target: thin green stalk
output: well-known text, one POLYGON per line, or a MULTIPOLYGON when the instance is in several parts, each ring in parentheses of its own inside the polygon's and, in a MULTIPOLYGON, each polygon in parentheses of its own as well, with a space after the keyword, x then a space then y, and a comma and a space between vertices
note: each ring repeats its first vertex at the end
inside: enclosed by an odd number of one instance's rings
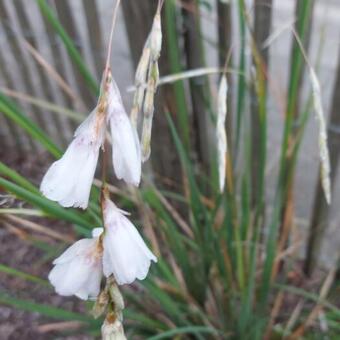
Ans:
POLYGON ((246 29, 245 12, 246 8, 245 5, 244 0, 238 0, 237 4, 238 8, 239 19, 240 39, 240 53, 238 70, 239 72, 237 90, 237 97, 236 120, 236 125, 235 148, 234 152, 235 160, 237 157, 240 140, 241 128, 243 117, 244 111, 243 113, 244 108, 246 87, 246 80, 245 76, 246 66, 246 57, 245 53, 246 39, 246 29))
MULTIPOLYGON (((302 74, 303 56, 297 43, 294 43, 292 55, 289 86, 288 91, 287 106, 286 115, 283 138, 281 150, 280 170, 279 177, 279 185, 284 185, 285 179, 286 167, 288 166, 289 158, 287 161, 288 143, 292 132, 294 117, 296 116, 295 107, 298 99, 297 96, 299 92, 298 89, 299 84, 302 74)), ((300 0, 299 5, 298 18, 297 33, 303 42, 307 30, 307 25, 311 14, 311 10, 313 5, 313 1, 307 0, 300 0)))
MULTIPOLYGON (((279 227, 282 220, 287 194, 291 188, 293 177, 295 161, 289 151, 290 141, 292 137, 294 119, 296 115, 295 109, 298 98, 298 87, 302 74, 303 56, 298 47, 294 47, 292 55, 287 107, 281 152, 280 166, 276 196, 274 206, 272 221, 270 225, 268 238, 266 248, 266 259, 264 265, 260 298, 261 302, 261 307, 265 308, 269 293, 271 278, 272 268, 276 254, 277 239, 279 227)), ((308 25, 312 7, 314 1, 306 0, 302 0, 298 4, 298 19, 297 32, 303 41, 308 30, 308 25)))

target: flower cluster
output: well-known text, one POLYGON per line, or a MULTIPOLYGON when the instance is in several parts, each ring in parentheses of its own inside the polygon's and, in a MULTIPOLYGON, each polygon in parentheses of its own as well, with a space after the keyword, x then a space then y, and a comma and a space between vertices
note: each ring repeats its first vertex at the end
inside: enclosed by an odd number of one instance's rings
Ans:
POLYGON ((96 298, 100 291, 100 285, 103 273, 107 277, 113 276, 118 285, 129 284, 137 279, 141 280, 145 279, 150 267, 151 261, 157 262, 155 255, 149 250, 134 225, 130 222, 126 216, 127 213, 117 208, 113 202, 106 198, 104 201, 104 217, 105 233, 103 228, 94 228, 91 239, 82 239, 78 241, 70 247, 52 263, 55 265, 49 275, 49 279, 58 294, 66 296, 75 295, 81 299, 96 298))
POLYGON ((49 199, 57 202, 64 207, 78 207, 87 209, 92 184, 97 163, 100 149, 103 145, 106 131, 106 126, 110 124, 112 141, 112 157, 114 170, 118 179, 123 179, 126 183, 138 186, 141 178, 141 159, 140 144, 136 130, 132 125, 127 115, 120 96, 119 90, 113 78, 110 69, 104 75, 101 87, 101 93, 96 107, 83 123, 79 126, 74 135, 74 138, 62 158, 52 164, 43 178, 40 188, 41 192, 49 199))
MULTIPOLYGON (((140 144, 137 132, 127 115, 122 102, 118 87, 113 79, 110 69, 105 70, 101 87, 101 91, 97 106, 84 122, 76 130, 73 140, 62 157, 50 166, 41 183, 41 192, 48 198, 66 207, 74 207, 87 208, 92 184, 100 150, 106 137, 106 126, 110 124, 111 132, 113 169, 118 179, 123 179, 127 184, 139 185, 141 176, 141 155, 140 144)), ((137 230, 127 217, 128 213, 121 210, 109 199, 107 191, 103 186, 103 194, 101 203, 103 216, 104 228, 94 228, 92 234, 92 238, 81 239, 68 248, 61 256, 54 260, 54 267, 49 275, 49 279, 58 294, 66 296, 75 295, 84 300, 97 298, 101 289, 101 282, 103 275, 107 278, 113 277, 116 284, 121 285, 144 279, 148 273, 151 261, 157 262, 155 255, 149 250, 137 230)))

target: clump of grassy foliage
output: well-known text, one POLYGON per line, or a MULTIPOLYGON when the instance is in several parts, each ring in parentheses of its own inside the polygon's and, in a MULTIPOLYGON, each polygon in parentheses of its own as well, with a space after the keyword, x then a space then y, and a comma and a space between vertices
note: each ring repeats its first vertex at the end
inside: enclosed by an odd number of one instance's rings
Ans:
MULTIPOLYGON (((293 178, 301 140, 311 109, 308 102, 297 127, 293 127, 299 80, 303 71, 304 56, 297 47, 292 55, 288 97, 275 202, 266 202, 267 98, 268 84, 266 68, 256 45, 250 37, 249 43, 254 63, 254 72, 251 82, 246 65, 246 35, 249 29, 249 22, 243 0, 237 4, 242 40, 239 49, 239 61, 234 69, 236 84, 232 92, 235 108, 235 128, 228 137, 232 142, 227 153, 225 190, 220 194, 217 175, 217 165, 214 149, 209 171, 197 170, 190 147, 190 125, 184 87, 181 81, 174 83, 174 100, 177 106, 176 123, 171 112, 166 112, 166 118, 173 141, 173 146, 164 146, 167 152, 176 152, 180 163, 182 181, 180 190, 172 191, 146 179, 143 188, 132 194, 111 186, 112 191, 129 209, 135 206, 139 224, 149 238, 152 249, 158 255, 159 263, 152 268, 151 275, 144 281, 124 290, 127 306, 124 317, 127 321, 127 336, 131 338, 154 339, 172 338, 177 339, 257 339, 296 338, 303 335, 311 339, 323 337, 319 326, 312 332, 308 332, 314 321, 321 317, 326 321, 330 338, 339 331, 340 310, 326 298, 334 287, 335 270, 330 271, 316 292, 312 293, 290 284, 286 259, 294 245, 287 245, 291 220, 287 208, 290 203, 293 178), (251 126, 248 121, 247 100, 249 96, 258 103, 258 126, 251 126), (252 186, 254 179, 252 171, 256 171, 256 200, 252 199, 252 186), (256 128, 259 135, 259 145, 254 146, 251 140, 256 128), (296 297, 288 307, 284 302, 287 296, 296 297), (266 207, 273 206, 271 215, 266 219, 266 207), (254 156, 258 158, 256 170, 252 167, 254 156), (241 159, 243 164, 241 168, 235 163, 241 159), (255 91, 249 89, 254 85, 255 91)), ((15 208, 4 209, 1 216, 5 219, 13 215, 22 215, 29 220, 29 214, 65 221, 80 235, 88 235, 93 227, 102 224, 98 206, 98 189, 93 188, 90 210, 85 213, 72 209, 65 209, 41 196, 37 187, 16 171, 0 162, 0 188, 28 204, 31 209, 15 208)), ((39 313, 53 319, 84 322, 80 331, 96 335, 100 330, 101 320, 53 306, 20 299, 0 292, 0 302, 25 310, 39 313)), ((11 100, 0 92, 0 110, 40 144, 53 158, 61 157, 61 151, 50 138, 11 100)), ((96 94, 98 87, 73 43, 45 0, 37 0, 40 9, 61 39, 71 60, 77 65, 89 88, 96 94)), ((164 6, 170 69, 174 72, 180 72, 178 32, 176 28, 176 1, 166 0, 164 6)), ((49 285, 45 280, 1 264, 0 271, 44 286, 49 285)), ((209 93, 204 95, 208 98, 207 109, 214 124, 216 109, 209 93)), ((308 0, 300 8, 300 22, 308 21, 308 0)), ((297 33, 303 40, 306 33, 303 24, 297 33)), ((41 247, 50 253, 52 249, 41 247)))

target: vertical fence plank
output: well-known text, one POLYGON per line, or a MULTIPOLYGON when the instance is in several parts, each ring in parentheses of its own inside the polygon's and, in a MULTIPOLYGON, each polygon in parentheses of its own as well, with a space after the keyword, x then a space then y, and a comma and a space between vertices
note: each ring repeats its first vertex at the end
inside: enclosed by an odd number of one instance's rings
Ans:
POLYGON ((152 24, 153 14, 156 9, 156 1, 152 2, 153 1, 140 2, 136 3, 136 1, 130 0, 126 0, 121 3, 123 10, 124 20, 129 40, 129 44, 133 63, 136 68, 141 55, 142 50, 150 29, 152 24))
MULTIPOLYGON (((232 46, 232 27, 231 10, 231 6, 230 2, 224 2, 217 0, 217 14, 218 36, 218 45, 219 65, 222 69, 226 61, 227 54, 230 52, 230 58, 228 63, 228 67, 232 67, 233 61, 231 48, 232 46)), ((233 89, 232 75, 229 73, 227 74, 228 86, 228 91, 229 95, 227 101, 228 113, 226 119, 226 127, 229 149, 229 150, 233 150, 232 141, 232 135, 233 127, 232 129, 233 119, 232 121, 233 113, 232 108, 233 104, 232 97, 234 92, 233 89)))
MULTIPOLYGON (((64 28, 75 43, 75 45, 82 53, 82 47, 81 49, 79 37, 75 23, 73 18, 72 13, 69 2, 66 0, 55 0, 54 2, 58 13, 58 17, 64 28)), ((72 66, 73 66, 73 70, 79 90, 83 99, 88 107, 88 109, 92 108, 95 104, 95 99, 93 95, 89 89, 86 85, 83 78, 73 60, 71 60, 72 66)))
MULTIPOLYGON (((304 268, 306 275, 310 276, 317 265, 317 260, 320 254, 321 244, 328 224, 329 214, 329 207, 326 201, 320 180, 321 175, 319 170, 319 179, 314 199, 313 213, 309 227, 309 236, 307 244, 304 268)), ((339 112, 340 104, 340 49, 339 51, 337 73, 335 86, 333 92, 332 107, 331 105, 330 120, 328 130, 329 140, 328 142, 330 154, 331 176, 331 188, 333 192, 339 160, 340 152, 340 116, 339 112)))
MULTIPOLYGON (((288 97, 287 111, 292 113, 296 118, 299 112, 299 99, 301 94, 304 69, 304 64, 305 62, 299 45, 294 36, 290 60, 290 76, 288 92, 289 98, 288 97)), ((295 30, 301 39, 305 50, 308 51, 310 42, 313 17, 313 12, 315 0, 296 0, 295 15, 296 19, 295 24, 295 30)))
MULTIPOLYGON (((28 70, 29 66, 26 61, 23 55, 21 50, 16 36, 12 26, 9 18, 9 14, 5 5, 3 1, 0 1, 0 20, 7 35, 8 43, 9 41, 10 50, 7 50, 6 53, 10 53, 15 60, 16 60, 21 72, 23 80, 23 85, 25 89, 30 91, 34 95, 36 95, 35 87, 28 70)), ((41 110, 34 108, 27 104, 28 109, 32 112, 34 117, 36 121, 42 128, 46 129, 46 125, 44 120, 42 118, 42 114, 41 110)), ((36 144, 32 140, 31 138, 28 138, 31 147, 35 149, 36 144)), ((13 89, 13 84, 9 84, 13 89)))
MULTIPOLYGON (((1 129, 4 129, 2 124, 6 124, 8 128, 9 135, 7 135, 4 141, 8 147, 12 144, 15 146, 16 150, 19 154, 22 154, 24 150, 27 149, 26 141, 23 137, 26 135, 23 135, 21 129, 14 123, 4 115, 2 115, 3 119, 3 123, 1 123, 1 129)), ((14 86, 6 67, 0 67, 0 73, 1 77, 6 85, 13 90, 14 86)), ((5 61, 2 55, 3 49, 0 49, 0 65, 5 65, 5 61)))
MULTIPOLYGON (((51 26, 44 15, 41 15, 43 22, 44 28, 48 37, 50 44, 51 52, 55 67, 60 76, 65 80, 67 79, 67 71, 63 61, 63 58, 60 50, 58 46, 58 37, 56 33, 51 26)), ((65 105, 69 108, 73 108, 77 110, 82 110, 85 108, 83 103, 81 100, 81 107, 70 98, 68 94, 61 90, 63 100, 65 105)), ((75 129, 76 124, 74 121, 70 121, 70 125, 75 129)))
POLYGON ((104 65, 103 49, 102 40, 102 36, 100 27, 96 2, 92 0, 83 0, 83 7, 85 12, 88 29, 88 36, 94 60, 97 75, 97 79, 100 80, 103 71, 104 65))
MULTIPOLYGON (((252 145, 252 158, 251 162, 252 170, 251 175, 252 179, 251 184, 252 202, 252 206, 255 207, 260 204, 259 200, 263 199, 265 162, 266 144, 266 119, 265 115, 266 107, 267 88, 266 75, 269 61, 268 58, 268 48, 262 49, 263 42, 267 39, 270 34, 271 28, 272 6, 272 0, 255 0, 254 5, 254 42, 261 58, 261 65, 257 65, 255 78, 251 93, 251 123, 252 145)), ((254 64, 256 64, 255 57, 254 58, 254 64)))
MULTIPOLYGON (((25 38, 30 45, 37 49, 37 44, 34 35, 33 27, 29 21, 22 2, 14 1, 13 3, 19 20, 19 24, 24 32, 25 38)), ((57 144, 65 145, 66 141, 66 137, 62 131, 64 131, 64 127, 62 122, 59 116, 51 113, 45 112, 45 116, 54 123, 48 127, 54 130, 48 133, 53 136, 57 144)), ((42 69, 40 65, 36 61, 37 72, 36 76, 38 77, 40 87, 44 96, 49 102, 53 102, 54 98, 52 92, 51 85, 48 79, 46 73, 42 69)))
MULTIPOLYGON (((199 163, 208 174, 211 162, 211 142, 209 136, 209 126, 211 126, 210 116, 206 110, 209 90, 205 76, 193 78, 189 80, 192 109, 192 122, 195 133, 191 136, 194 141, 194 147, 199 163)), ((182 9, 184 45, 184 49, 186 58, 186 69, 192 69, 204 67, 204 54, 201 35, 200 10, 196 0, 184 0, 182 9)))

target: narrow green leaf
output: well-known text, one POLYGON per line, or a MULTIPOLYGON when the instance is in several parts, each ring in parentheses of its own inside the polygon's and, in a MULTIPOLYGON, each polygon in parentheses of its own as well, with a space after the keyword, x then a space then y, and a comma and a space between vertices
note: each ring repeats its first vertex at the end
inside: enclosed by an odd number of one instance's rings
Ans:
POLYGON ((60 206, 56 203, 48 200, 39 194, 34 193, 27 190, 3 178, 0 178, 0 187, 1 187, 17 196, 17 197, 26 201, 33 205, 38 207, 50 215, 54 216, 61 219, 83 226, 87 228, 92 228, 92 225, 87 220, 74 210, 70 209, 65 209, 60 206))
POLYGON ((6 165, 4 163, 0 162, 0 174, 10 179, 23 188, 35 193, 39 193, 39 190, 30 182, 28 180, 6 165))
POLYGON ((62 320, 73 321, 83 321, 87 323, 95 323, 99 324, 101 322, 92 319, 92 317, 76 313, 59 308, 48 305, 36 303, 31 301, 17 298, 8 295, 0 292, 0 303, 12 306, 25 311, 33 312, 56 319, 62 320))
POLYGON ((29 281, 40 284, 41 285, 49 287, 50 285, 47 281, 38 277, 32 275, 15 269, 5 265, 4 264, 0 264, 0 272, 2 272, 13 276, 18 277, 27 281, 29 281))
POLYGON ((0 111, 4 113, 8 118, 12 120, 26 131, 30 135, 44 146, 51 154, 57 158, 61 156, 62 152, 38 126, 25 115, 21 112, 19 108, 4 95, 0 91, 0 111))
MULTIPOLYGON (((144 315, 144 313, 139 313, 135 311, 130 308, 126 308, 128 309, 124 309, 123 314, 125 318, 131 320, 136 321, 141 324, 144 328, 148 328, 154 332, 156 330, 160 330, 165 329, 166 326, 159 321, 153 318, 147 317, 149 316, 144 315)), ((125 293, 129 296, 131 296, 131 294, 125 293)))
POLYGON ((164 332, 161 334, 154 336, 148 338, 148 340, 155 340, 171 338, 173 339, 175 335, 187 334, 191 334, 196 335, 204 333, 207 334, 211 334, 218 335, 218 333, 216 329, 210 327, 202 326, 189 326, 187 327, 181 327, 177 328, 164 332))

